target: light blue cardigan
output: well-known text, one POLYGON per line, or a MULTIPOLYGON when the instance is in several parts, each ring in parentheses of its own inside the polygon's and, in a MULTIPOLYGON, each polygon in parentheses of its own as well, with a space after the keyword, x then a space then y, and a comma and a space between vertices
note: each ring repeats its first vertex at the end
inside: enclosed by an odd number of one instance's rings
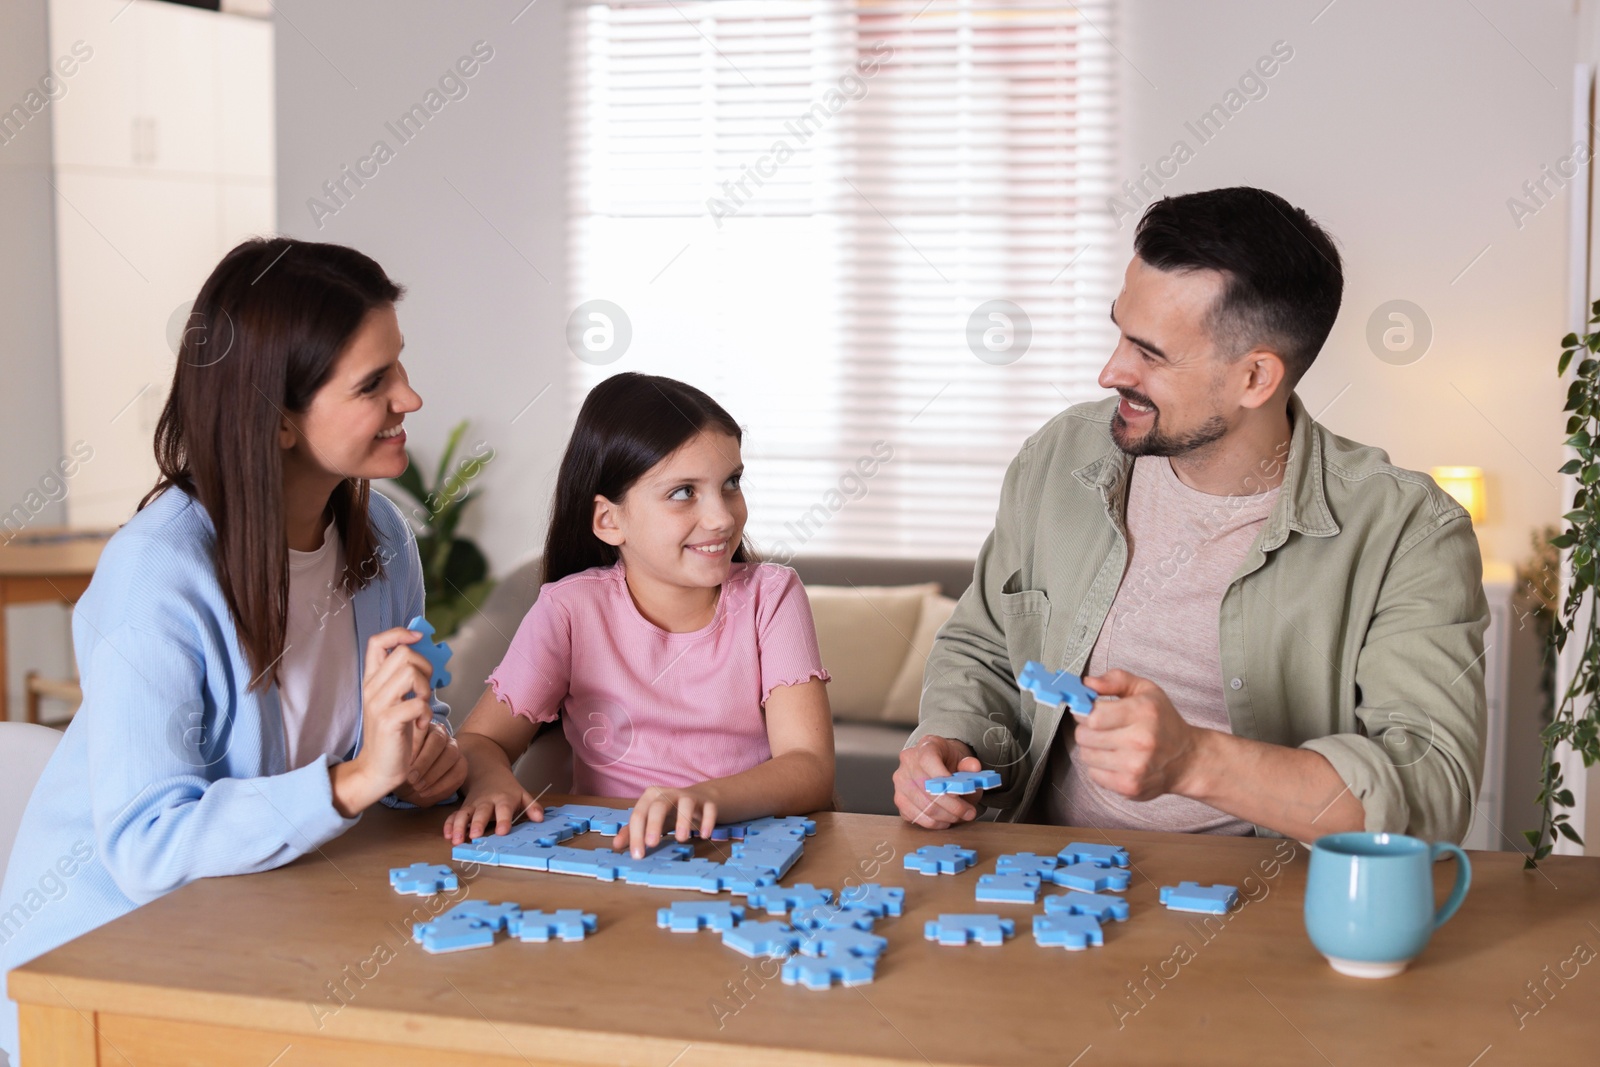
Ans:
MULTIPOLYGON (((73 616, 73 637, 85 698, 29 800, 0 890, 0 974, 198 878, 268 871, 292 861, 353 827, 332 805, 328 755, 301 769, 289 770, 277 688, 247 692, 252 675, 214 570, 212 524, 202 505, 182 491, 172 488, 136 515, 110 541, 73 616)), ((343 610, 353 611, 360 657, 370 636, 423 613, 424 593, 416 541, 395 503, 373 491, 368 508, 384 564, 382 577, 366 585, 343 610)), ((0 1000, 0 1045, 18 1066, 16 1004, 0 1000)), ((434 719, 444 722, 449 708, 434 699, 434 719)))

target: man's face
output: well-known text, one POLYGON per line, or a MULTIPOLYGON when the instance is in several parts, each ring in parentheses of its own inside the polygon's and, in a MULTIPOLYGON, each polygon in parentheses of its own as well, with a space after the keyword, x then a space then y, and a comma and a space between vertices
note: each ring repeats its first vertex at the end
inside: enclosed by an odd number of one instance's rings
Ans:
POLYGON ((1205 317, 1224 290, 1224 275, 1215 271, 1166 272, 1153 268, 1136 256, 1125 271, 1124 286, 1112 306, 1112 320, 1120 329, 1120 339, 1098 379, 1102 387, 1115 390, 1122 398, 1112 418, 1111 431, 1115 444, 1128 455, 1175 456, 1198 449, 1223 437, 1229 428, 1224 401, 1225 361, 1217 354, 1205 317))

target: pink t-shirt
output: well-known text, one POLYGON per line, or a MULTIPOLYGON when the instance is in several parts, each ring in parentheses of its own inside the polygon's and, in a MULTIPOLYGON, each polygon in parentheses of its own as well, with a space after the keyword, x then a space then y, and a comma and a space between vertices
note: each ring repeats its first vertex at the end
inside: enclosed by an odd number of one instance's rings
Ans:
POLYGON ((645 620, 634 604, 620 564, 590 569, 543 586, 489 682, 498 699, 534 722, 549 722, 562 713, 564 730, 574 752, 574 793, 634 799, 649 785, 680 787, 745 771, 771 758, 763 709, 773 688, 830 676, 823 669, 808 599, 794 570, 775 564, 734 563, 720 593, 712 622, 696 632, 670 633, 645 620))

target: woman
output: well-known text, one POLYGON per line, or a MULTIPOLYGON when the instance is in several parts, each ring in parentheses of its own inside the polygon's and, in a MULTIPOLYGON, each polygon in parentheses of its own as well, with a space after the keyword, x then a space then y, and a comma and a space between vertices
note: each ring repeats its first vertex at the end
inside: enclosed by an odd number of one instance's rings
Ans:
MULTIPOLYGON (((12 968, 199 877, 259 872, 288 863, 340 834, 380 799, 429 806, 451 797, 465 779, 465 766, 430 687, 431 665, 410 646, 422 637, 403 624, 423 610, 424 594, 415 540, 397 507, 369 488, 370 479, 397 477, 406 467, 404 416, 422 406, 398 359, 403 345, 393 305, 403 292, 364 254, 333 245, 276 239, 247 241, 228 254, 201 288, 155 439, 161 478, 130 522, 111 539, 72 620, 84 700, 27 806, 0 893, 0 971, 12 968)), ((0 1012, 0 1047, 16 1054, 16 1010, 8 1001, 0 1012)))

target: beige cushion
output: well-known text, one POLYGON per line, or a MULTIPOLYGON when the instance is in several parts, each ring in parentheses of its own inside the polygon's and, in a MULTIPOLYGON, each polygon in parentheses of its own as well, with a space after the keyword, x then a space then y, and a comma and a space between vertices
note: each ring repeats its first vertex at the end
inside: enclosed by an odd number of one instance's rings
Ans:
POLYGON ((957 603, 953 598, 935 594, 927 597, 924 601, 917 628, 911 639, 915 653, 908 656, 890 690, 883 712, 883 721, 914 726, 918 721, 920 700, 926 663, 938 631, 950 617, 957 603))
POLYGON ((890 690, 910 652, 924 600, 940 590, 936 583, 896 587, 848 586, 807 586, 823 663, 831 677, 828 693, 832 714, 840 720, 881 722, 890 690))

